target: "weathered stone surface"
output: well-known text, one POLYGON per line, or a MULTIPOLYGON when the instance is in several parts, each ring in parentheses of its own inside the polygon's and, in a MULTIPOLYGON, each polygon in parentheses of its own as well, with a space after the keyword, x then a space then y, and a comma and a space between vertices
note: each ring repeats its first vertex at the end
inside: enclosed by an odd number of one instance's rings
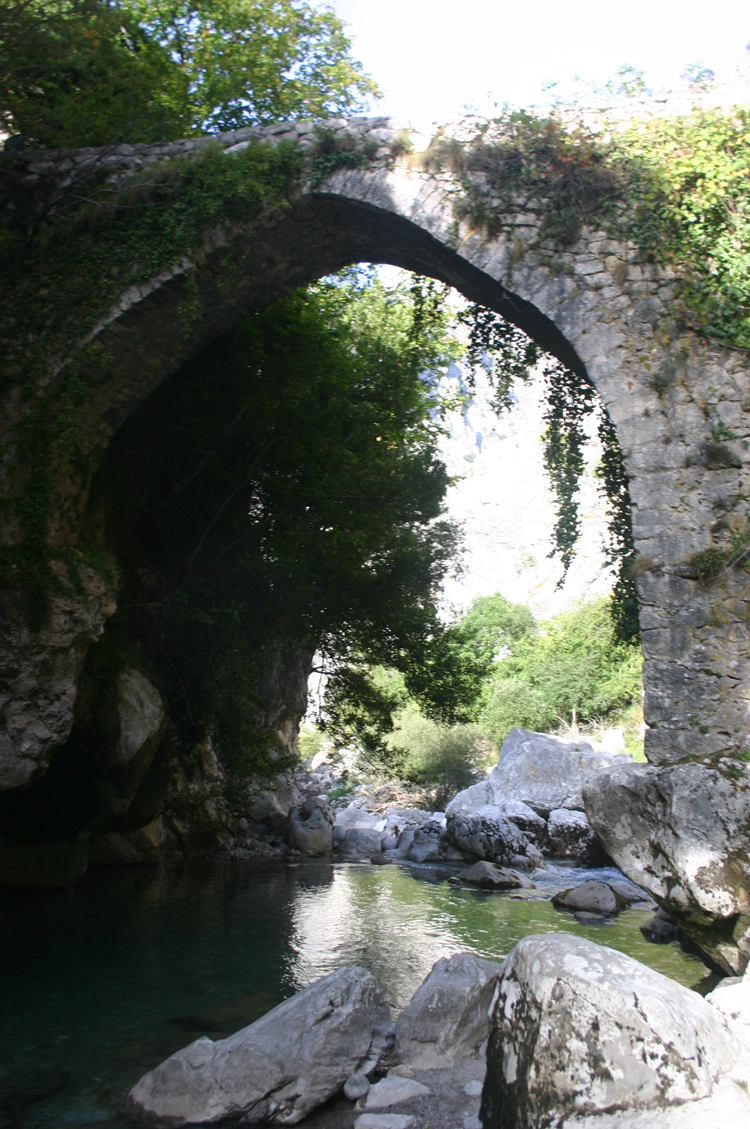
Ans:
POLYGON ((373 828, 351 828, 345 832, 344 837, 336 844, 339 854, 355 857, 366 858, 381 853, 381 833, 373 828))
POLYGON ((365 1104, 365 1110, 385 1109, 400 1103, 430 1093, 429 1088, 415 1080, 390 1074, 378 1082, 369 1090, 365 1104))
POLYGON ((436 823, 426 823, 421 826, 416 826, 408 854, 409 861, 419 862, 436 861, 441 857, 441 846, 444 840, 444 832, 442 826, 436 823))
POLYGON ((160 694, 145 675, 141 671, 130 668, 120 672, 117 678, 117 699, 116 703, 119 726, 119 732, 115 741, 109 747, 104 749, 104 756, 113 767, 132 765, 135 760, 147 758, 163 733, 166 723, 166 715, 160 694))
POLYGON ((629 762, 631 758, 616 754, 595 753, 591 745, 584 741, 569 741, 516 728, 508 734, 503 744, 498 764, 487 780, 497 803, 510 799, 523 802, 545 819, 556 809, 584 810, 582 789, 584 781, 604 768, 629 762))
POLYGON ((396 1026, 397 1053, 401 1061, 413 1067, 427 1069, 448 1067, 473 1054, 486 1038, 489 1030, 488 1010, 502 966, 466 953, 462 953, 437 961, 405 1010, 399 1015, 396 1026))
POLYGON ((319 805, 312 802, 299 809, 293 809, 290 813, 285 829, 285 840, 290 847, 303 853, 311 853, 315 855, 327 855, 331 853, 333 845, 333 828, 331 822, 319 805))
POLYGON ((285 771, 274 778, 270 786, 259 789, 251 796, 248 811, 249 818, 258 823, 267 823, 275 830, 282 826, 292 809, 301 807, 302 797, 294 781, 293 772, 285 771))
POLYGON ((245 1125, 267 1122, 293 1125, 339 1090, 351 1075, 372 1071, 393 1041, 393 1028, 389 1011, 381 998, 373 977, 363 969, 355 967, 339 970, 292 997, 243 1030, 215 1043, 204 1037, 174 1055, 146 1075, 131 1090, 124 1107, 127 1114, 149 1124, 173 1126, 211 1124, 223 1118, 242 1118, 245 1125))
POLYGON ((573 858, 587 860, 596 853, 597 838, 584 812, 565 809, 557 809, 550 812, 547 824, 547 830, 550 855, 559 858, 573 858))
MULTIPOLYGON (((71 730, 79 675, 89 646, 101 635, 106 621, 115 611, 116 579, 87 566, 81 566, 82 593, 78 596, 66 583, 65 592, 51 592, 48 620, 38 633, 32 633, 20 615, 4 625, 0 634, 0 791, 24 787, 44 772, 55 749, 67 739, 71 730)), ((61 583, 66 580, 64 567, 53 563, 51 567, 60 573, 61 583)))
POLYGON ((746 1049, 750 1054, 750 975, 746 972, 743 978, 729 977, 719 983, 715 989, 705 997, 707 1002, 718 1009, 720 1013, 732 1023, 746 1049))
POLYGON ((353 801, 344 809, 336 813, 333 829, 333 838, 335 843, 343 840, 347 831, 357 829, 374 829, 381 820, 379 816, 360 807, 353 801))
POLYGON ((497 809, 483 808, 472 814, 462 815, 450 814, 447 823, 447 838, 456 848, 478 858, 499 862, 505 865, 518 865, 520 860, 541 857, 523 833, 514 825, 497 814, 497 809))
POLYGON ((485 861, 479 861, 459 874, 460 881, 486 889, 506 889, 533 888, 533 883, 516 872, 507 868, 499 867, 492 863, 485 861))
POLYGON ((631 880, 648 892, 713 960, 733 975, 745 970, 750 953, 750 792, 747 781, 732 782, 715 770, 696 763, 662 768, 645 765, 632 765, 609 769, 590 778, 585 786, 586 813, 609 855, 631 880))
POLYGON ((483 1092, 481 1116, 485 1129, 538 1129, 580 1115, 605 1113, 622 1108, 629 1110, 661 1109, 709 1096, 719 1075, 730 1070, 742 1052, 740 1044, 717 1011, 696 994, 621 953, 566 934, 527 937, 517 944, 505 961, 497 995, 487 1055, 487 1075, 483 1092))
POLYGON ((597 914, 613 915, 619 911, 620 905, 614 892, 608 884, 597 880, 588 880, 578 886, 555 895, 552 900, 553 904, 557 907, 575 911, 585 911, 597 914))
POLYGON ((97 787, 102 803, 102 816, 109 820, 125 815, 143 783, 166 731, 167 715, 160 694, 143 672, 129 667, 119 673, 111 693, 105 696, 97 711, 96 729, 102 767, 102 778, 97 781, 97 787))
POLYGON ((352 1075, 346 1080, 343 1089, 344 1096, 351 1101, 356 1101, 360 1098, 366 1096, 370 1089, 371 1084, 366 1075, 360 1072, 352 1075))

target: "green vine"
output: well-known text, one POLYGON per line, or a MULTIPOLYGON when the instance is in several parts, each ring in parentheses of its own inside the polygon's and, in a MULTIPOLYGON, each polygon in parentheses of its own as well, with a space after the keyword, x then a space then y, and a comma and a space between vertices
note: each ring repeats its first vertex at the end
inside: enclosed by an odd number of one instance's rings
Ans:
MULTIPOLYGON (((71 584, 74 550, 64 552, 51 544, 49 527, 53 504, 53 482, 89 471, 91 438, 81 433, 80 417, 91 386, 108 378, 111 358, 100 348, 82 343, 123 292, 188 259, 199 249, 206 230, 221 222, 245 222, 256 217, 266 205, 283 206, 288 195, 304 178, 303 154, 295 143, 281 143, 274 148, 255 143, 229 159, 218 146, 208 145, 197 155, 177 158, 149 168, 121 183, 110 183, 99 168, 60 193, 50 181, 35 196, 19 187, 12 174, 12 160, 5 166, 3 224, 0 230, 0 322, 3 332, 2 387, 20 386, 21 408, 13 436, 22 469, 12 484, 13 502, 6 500, 5 515, 16 537, 0 549, 0 582, 23 591, 28 622, 37 628, 43 621, 50 593, 62 583, 52 564, 63 557, 71 584)), ((180 331, 188 334, 201 310, 196 274, 187 273, 180 331)))
POLYGON ((594 411, 599 415, 598 433, 604 452, 598 474, 607 500, 608 524, 607 563, 615 566, 617 576, 612 596, 612 615, 617 638, 624 642, 636 641, 640 636, 637 595, 631 571, 635 557, 628 478, 614 427, 591 383, 548 355, 519 329, 486 307, 471 305, 458 316, 468 330, 467 360, 469 365, 468 382, 471 388, 475 382, 472 372, 480 363, 486 368, 493 390, 493 407, 498 414, 510 408, 512 387, 516 380, 529 381, 532 369, 541 363, 546 385, 547 406, 545 411, 544 462, 556 500, 556 515, 551 556, 558 556, 564 565, 562 584, 572 563, 581 529, 581 521, 577 497, 580 479, 585 467, 583 448, 587 438, 584 428, 584 419, 594 411))
POLYGON ((615 238, 636 244, 636 261, 654 262, 675 271, 678 282, 677 311, 687 327, 700 335, 743 349, 750 348, 750 109, 739 107, 730 109, 697 109, 683 117, 668 116, 635 122, 620 133, 594 132, 579 124, 570 127, 558 116, 542 118, 522 111, 509 113, 482 125, 469 145, 441 138, 426 155, 425 165, 438 171, 449 169, 458 177, 460 188, 454 207, 457 221, 467 221, 495 238, 501 234, 518 241, 512 256, 521 256, 529 246, 553 254, 576 241, 584 225, 595 226, 615 238))

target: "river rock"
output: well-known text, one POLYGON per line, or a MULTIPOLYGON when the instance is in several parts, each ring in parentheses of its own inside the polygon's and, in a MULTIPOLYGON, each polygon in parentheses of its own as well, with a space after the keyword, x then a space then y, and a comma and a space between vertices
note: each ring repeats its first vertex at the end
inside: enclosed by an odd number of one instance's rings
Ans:
POLYGON ((611 915, 619 912, 620 904, 612 888, 606 883, 596 880, 588 880, 573 888, 556 894, 552 899, 552 903, 558 908, 562 908, 573 911, 583 911, 596 914, 611 915))
POLYGON ((609 1113, 614 1110, 658 1110, 711 1095, 716 1078, 731 1069, 743 1049, 721 1015, 698 995, 623 954, 566 933, 524 937, 507 956, 498 988, 487 1054, 487 1072, 482 1099, 481 1120, 486 1129, 529 1129, 566 1122, 569 1117, 609 1113))
POLYGON ((106 694, 96 713, 96 735, 102 775, 97 784, 105 824, 115 818, 124 816, 144 781, 166 731, 167 717, 161 696, 144 673, 134 668, 127 668, 119 673, 111 690, 106 694))
POLYGON ((660 908, 653 917, 639 926, 639 930, 646 939, 657 944, 666 944, 676 939, 678 932, 678 927, 672 917, 660 908))
POLYGON ((465 870, 458 876, 462 882, 477 886, 483 889, 494 889, 501 890, 508 889, 533 888, 533 883, 513 870, 501 867, 486 861, 479 861, 472 866, 465 870))
POLYGON ((390 1074, 378 1082, 369 1090, 365 1104, 365 1110, 382 1109, 387 1108, 413 1098, 423 1096, 430 1093, 429 1088, 414 1079, 390 1074))
POLYGON ((458 814, 450 813, 447 823, 447 836, 450 843, 460 850, 481 859, 500 862, 505 865, 515 864, 517 859, 530 857, 530 844, 528 838, 513 824, 498 814, 497 809, 484 807, 473 814, 458 814))
POLYGON ((498 764, 487 779, 497 802, 503 799, 520 800, 546 819, 551 811, 561 808, 584 811, 582 788, 584 781, 606 768, 632 761, 627 755, 597 753, 587 741, 570 741, 514 727, 503 742, 498 764))
POLYGON ((128 1115, 149 1124, 174 1126, 211 1124, 229 1117, 250 1126, 264 1122, 293 1125, 337 1092, 353 1074, 371 1072, 393 1043, 393 1027, 388 1007, 384 1004, 372 975, 360 967, 344 968, 314 983, 231 1037, 215 1042, 206 1037, 200 1038, 142 1077, 129 1093, 124 1109, 128 1115))
POLYGON ((584 791, 587 815, 610 857, 631 880, 648 892, 675 920, 687 935, 715 962, 731 974, 743 973, 750 956, 750 790, 743 783, 737 784, 715 770, 697 762, 663 767, 635 764, 611 767, 588 778, 584 791))
POLYGON ((581 859, 587 861, 592 860, 596 854, 598 843, 597 837, 584 812, 566 809, 556 809, 550 812, 547 824, 549 850, 553 857, 581 859))
POLYGON ((254 792, 250 797, 248 815, 251 820, 257 823, 266 823, 275 831, 282 829, 292 809, 301 808, 303 800, 302 794, 298 788, 291 769, 277 775, 270 784, 254 792))
POLYGON ((348 1078, 344 1085, 343 1090, 344 1096, 350 1101, 356 1101, 368 1094, 371 1085, 369 1080, 365 1074, 361 1073, 355 1073, 348 1078))
POLYGON ((291 810, 284 832, 284 838, 289 847, 300 852, 316 855, 330 855, 333 844, 333 828, 323 809, 313 801, 300 808, 291 810))
POLYGON ((349 830, 368 829, 375 829, 377 824, 381 821, 381 817, 360 807, 354 801, 344 809, 336 813, 333 829, 333 838, 335 843, 342 841, 349 830))
POLYGON ((436 823, 428 823, 415 828, 408 854, 408 860, 415 862, 437 861, 441 856, 441 847, 444 840, 444 832, 442 826, 436 823))
POLYGON ((402 1062, 419 1069, 431 1069, 448 1067, 472 1055, 486 1038, 489 1030, 488 1011, 502 966, 465 952, 437 961, 405 1010, 399 1015, 396 1026, 397 1054, 402 1062))
POLYGON ((339 854, 362 858, 367 858, 381 853, 381 833, 374 828, 356 827, 347 830, 342 838, 337 844, 339 854))

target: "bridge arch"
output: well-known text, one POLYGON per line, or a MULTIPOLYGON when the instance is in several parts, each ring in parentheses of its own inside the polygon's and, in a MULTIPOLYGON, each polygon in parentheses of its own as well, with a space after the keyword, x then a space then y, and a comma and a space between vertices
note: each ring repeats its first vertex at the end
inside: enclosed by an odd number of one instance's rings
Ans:
MULTIPOLYGON (((208 233, 195 256, 124 293, 90 339, 107 359, 108 379, 92 388, 79 426, 90 450, 101 449, 129 415, 164 380, 244 316, 296 288, 357 261, 388 263, 447 282, 469 298, 504 315, 570 368, 588 377, 597 389, 616 428, 630 480, 645 663, 647 756, 654 765, 713 758, 750 746, 750 608, 745 575, 728 569, 711 587, 702 585, 691 570, 690 557, 709 546, 741 498, 750 493, 750 457, 742 441, 750 432, 750 378, 743 355, 700 342, 674 328, 675 279, 666 270, 640 262, 635 248, 588 227, 564 250, 534 238, 539 227, 521 207, 513 230, 496 238, 455 219, 454 204, 461 186, 450 170, 432 171, 413 153, 427 146, 436 131, 410 131, 400 122, 358 119, 329 123, 332 135, 356 137, 370 147, 370 159, 360 167, 339 169, 312 188, 310 184, 251 223, 222 225, 208 233), (182 317, 189 279, 198 310, 186 334, 182 317), (713 412, 736 438, 719 444, 710 437, 713 412)), ((181 156, 201 142, 134 148, 126 146, 106 157, 115 177, 181 156)), ((314 143, 312 133, 296 126, 266 128, 215 139, 229 161, 254 138, 270 145, 290 139, 309 149, 314 143)), ((26 171, 33 179, 35 162, 50 155, 28 154, 26 171)))

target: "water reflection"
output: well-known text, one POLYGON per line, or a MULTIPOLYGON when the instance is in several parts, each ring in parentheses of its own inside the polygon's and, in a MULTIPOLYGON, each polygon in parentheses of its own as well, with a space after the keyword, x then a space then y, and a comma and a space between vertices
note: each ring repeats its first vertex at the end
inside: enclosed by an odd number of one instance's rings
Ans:
MULTIPOLYGON (((124 1094, 143 1072, 202 1033, 218 1039, 258 1017, 269 1006, 338 967, 357 963, 372 971, 391 1007, 401 1009, 438 958, 463 950, 499 960, 522 936, 536 932, 569 931, 624 951, 690 987, 698 983, 706 971, 700 960, 671 945, 647 944, 636 927, 650 915, 630 908, 608 927, 583 926, 545 901, 530 902, 451 886, 439 872, 425 868, 419 876, 395 866, 305 864, 293 865, 232 864, 93 873, 77 886, 74 894, 13 895, 3 902, 0 941, 0 1121, 17 1129, 56 1129, 100 1122, 109 1125, 124 1094)), ((565 874, 550 872, 542 881, 565 885, 565 874)))

